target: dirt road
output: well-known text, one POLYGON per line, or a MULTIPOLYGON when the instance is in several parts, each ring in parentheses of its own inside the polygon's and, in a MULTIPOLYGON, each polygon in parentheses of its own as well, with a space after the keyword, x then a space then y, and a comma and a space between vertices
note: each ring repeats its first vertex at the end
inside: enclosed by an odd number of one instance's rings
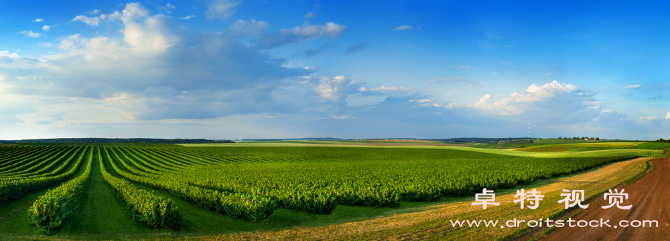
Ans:
POLYGON ((594 201, 583 211, 571 219, 576 220, 609 220, 610 227, 569 227, 557 228, 538 240, 670 240, 670 168, 670 158, 658 158, 651 162, 656 166, 654 170, 630 185, 623 184, 618 186, 618 190, 624 189, 629 199, 624 201, 621 206, 633 205, 631 209, 627 210, 620 209, 615 206, 604 210, 602 206, 610 206, 609 200, 604 200, 602 195, 594 201), (620 227, 620 220, 625 220, 635 225, 634 220, 658 220, 658 227, 620 227))

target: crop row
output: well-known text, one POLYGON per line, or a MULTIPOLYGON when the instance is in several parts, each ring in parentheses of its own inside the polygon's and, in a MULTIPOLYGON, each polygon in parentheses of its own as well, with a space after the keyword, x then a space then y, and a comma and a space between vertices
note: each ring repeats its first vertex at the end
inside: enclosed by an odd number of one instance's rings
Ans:
MULTIPOLYGON (((170 199, 159 196, 154 193, 139 189, 126 180, 115 177, 108 172, 99 150, 98 157, 101 171, 104 179, 118 194, 126 204, 126 208, 130 213, 133 220, 147 225, 153 228, 170 228, 174 229, 178 228, 181 223, 181 214, 175 204, 170 199)), ((111 166, 115 165, 112 161, 111 166)))
MULTIPOLYGON (((61 150, 53 155, 42 159, 37 159, 33 161, 29 162, 13 168, 6 171, 8 177, 13 178, 22 178, 34 176, 48 176, 52 175, 59 174, 58 172, 53 172, 52 169, 56 167, 63 167, 69 165, 72 159, 67 159, 68 156, 72 157, 76 155, 84 147, 79 147, 77 148, 70 148, 61 150)), ((59 170, 63 170, 58 168, 57 168, 59 170)))
MULTIPOLYGON (((332 161, 317 160, 310 162, 302 159, 309 157, 319 157, 324 148, 303 148, 289 151, 272 149, 270 153, 254 152, 249 150, 239 151, 240 147, 232 148, 220 148, 216 151, 196 152, 185 149, 164 149, 142 150, 143 155, 134 155, 135 148, 125 148, 121 150, 110 150, 124 169, 128 170, 125 177, 155 188, 166 190, 161 183, 180 184, 179 189, 200 188, 229 194, 244 194, 273 200, 280 208, 311 213, 324 214, 330 213, 338 204, 378 207, 397 207, 400 201, 431 201, 447 196, 468 196, 483 188, 507 188, 545 178, 574 172, 613 161, 628 159, 633 157, 563 158, 521 158, 450 150, 424 151, 429 153, 394 149, 352 148, 325 149, 325 153, 338 157, 351 157, 350 161, 328 158, 332 161), (169 170, 155 160, 172 163, 189 161, 201 163, 186 166, 181 171, 169 170), (271 161, 252 163, 235 163, 226 160, 245 159, 249 155, 263 157, 264 153, 271 161)), ((188 200, 183 193, 172 193, 188 200)), ((197 199, 190 202, 203 202, 197 199)))
POLYGON ((273 213, 277 205, 272 199, 265 197, 252 195, 241 193, 230 193, 213 190, 190 185, 184 182, 175 182, 157 179, 157 178, 138 175, 121 170, 116 164, 117 160, 123 167, 137 173, 142 171, 133 168, 123 159, 111 148, 104 148, 107 158, 110 162, 113 169, 120 175, 134 182, 157 189, 165 191, 173 195, 196 205, 224 214, 250 221, 258 222, 267 218, 273 213))
POLYGON ((334 207, 333 202, 348 205, 382 207, 391 207, 398 206, 400 201, 431 201, 447 196, 468 196, 485 187, 491 189, 513 187, 517 185, 530 183, 538 179, 571 173, 606 163, 633 158, 631 157, 604 157, 600 158, 561 158, 547 159, 533 158, 488 160, 474 159, 439 161, 415 161, 409 162, 385 161, 323 163, 264 163, 237 165, 212 165, 196 167, 158 177, 173 182, 187 182, 192 185, 232 193, 244 193, 275 198, 280 202, 282 208, 313 213, 329 213, 334 207))
POLYGON ((4 160, 3 165, 4 166, 0 168, 0 172, 4 175, 10 174, 11 175, 16 175, 22 173, 29 173, 33 170, 49 163, 53 163, 52 160, 58 160, 62 157, 63 151, 67 150, 70 151, 77 148, 70 147, 72 148, 60 148, 60 150, 53 148, 40 153, 34 153, 30 155, 32 156, 27 156, 10 160, 4 160))
POLYGON ((85 153, 80 151, 79 154, 71 155, 66 162, 70 163, 74 158, 78 157, 76 162, 69 171, 62 173, 61 172, 65 170, 68 165, 62 165, 51 173, 60 173, 57 175, 47 175, 45 174, 37 176, 16 178, 9 177, 0 179, 0 203, 2 203, 20 198, 27 192, 37 190, 66 181, 73 177, 80 166, 85 153))
POLYGON ((90 153, 85 171, 82 175, 67 182, 56 188, 50 190, 38 198, 28 210, 29 217, 37 227, 43 232, 48 234, 52 230, 70 221, 74 215, 77 208, 79 199, 84 190, 84 185, 90 178, 91 166, 93 162, 93 153, 90 153))

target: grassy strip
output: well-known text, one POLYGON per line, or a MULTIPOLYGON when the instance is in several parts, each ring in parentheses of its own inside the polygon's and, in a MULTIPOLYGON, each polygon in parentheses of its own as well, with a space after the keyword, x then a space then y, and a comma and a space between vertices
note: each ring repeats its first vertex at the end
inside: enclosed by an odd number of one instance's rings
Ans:
MULTIPOLYGON (((70 221, 73 217, 78 206, 79 198, 83 191, 84 184, 89 180, 93 158, 92 152, 89 156, 88 164, 83 175, 71 180, 56 188, 49 191, 42 196, 38 198, 28 210, 28 216, 32 221, 43 233, 48 234, 53 230, 70 221)), ((78 161, 79 163, 86 155, 82 155, 78 161)))

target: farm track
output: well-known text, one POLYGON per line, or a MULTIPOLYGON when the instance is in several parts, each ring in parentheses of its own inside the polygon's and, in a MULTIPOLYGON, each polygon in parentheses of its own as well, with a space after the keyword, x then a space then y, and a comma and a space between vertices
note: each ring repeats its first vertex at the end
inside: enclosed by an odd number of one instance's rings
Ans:
POLYGON ((658 158, 652 162, 655 166, 654 170, 630 185, 620 184, 617 189, 624 189, 629 195, 629 199, 624 201, 623 205, 632 205, 633 207, 629 210, 615 209, 617 208, 603 209, 603 205, 608 207, 609 203, 601 198, 597 198, 590 203, 589 207, 574 217, 573 220, 592 220, 609 219, 611 227, 567 227, 556 229, 537 240, 670 240, 669 214, 670 201, 670 158, 658 158), (658 220, 658 227, 630 227, 613 227, 618 224, 620 220, 658 220))

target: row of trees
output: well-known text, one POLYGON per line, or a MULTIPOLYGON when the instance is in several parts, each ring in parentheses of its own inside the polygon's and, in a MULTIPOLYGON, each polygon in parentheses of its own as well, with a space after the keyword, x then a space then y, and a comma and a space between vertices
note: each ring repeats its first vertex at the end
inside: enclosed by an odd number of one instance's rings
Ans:
POLYGON ((577 140, 600 140, 599 137, 580 137, 582 138, 578 137, 559 137, 556 139, 577 140))

